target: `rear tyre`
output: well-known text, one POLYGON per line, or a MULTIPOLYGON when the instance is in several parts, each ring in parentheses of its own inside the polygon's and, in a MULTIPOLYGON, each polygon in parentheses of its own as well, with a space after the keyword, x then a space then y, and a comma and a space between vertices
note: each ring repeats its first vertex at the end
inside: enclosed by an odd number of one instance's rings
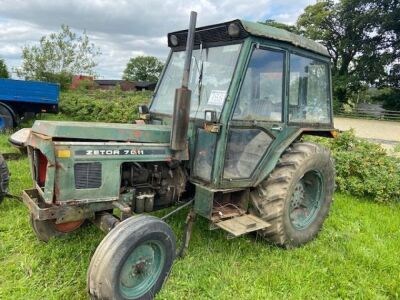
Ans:
POLYGON ((0 153, 0 205, 1 203, 8 192, 9 178, 10 177, 8 167, 6 162, 3 156, 0 153))
POLYGON ((275 244, 288 248, 296 247, 304 244, 315 238, 322 227, 324 221, 328 214, 332 200, 335 185, 334 181, 335 175, 334 163, 329 150, 317 144, 304 142, 293 144, 282 156, 279 163, 267 179, 251 192, 252 212, 272 225, 264 230, 259 231, 259 235, 275 244))
POLYGON ((13 116, 9 110, 5 106, 1 105, 0 106, 0 132, 5 130, 8 129, 13 128, 14 122, 13 116))
POLYGON ((166 223, 159 219, 151 216, 134 216, 123 221, 110 231, 97 248, 89 266, 87 283, 88 289, 91 299, 152 299, 161 288, 169 273, 175 256, 176 245, 175 236, 171 229, 166 223))
POLYGON ((55 223, 55 220, 36 220, 31 213, 30 218, 30 223, 33 230, 35 234, 40 241, 47 242, 52 238, 61 236, 71 232, 79 228, 83 224, 84 220, 74 221, 66 223, 58 224, 55 223))

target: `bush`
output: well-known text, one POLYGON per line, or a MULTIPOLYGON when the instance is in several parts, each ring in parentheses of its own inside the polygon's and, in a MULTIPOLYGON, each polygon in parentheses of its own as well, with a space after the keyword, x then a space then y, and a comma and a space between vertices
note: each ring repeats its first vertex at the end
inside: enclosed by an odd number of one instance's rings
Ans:
POLYGON ((137 106, 140 104, 144 104, 148 103, 151 96, 151 92, 127 92, 121 93, 117 88, 115 91, 89 90, 82 90, 63 92, 61 93, 59 107, 59 111, 63 114, 74 120, 85 121, 98 121, 105 122, 128 123, 132 123, 138 116, 137 106))
POLYGON ((372 143, 362 139, 356 138, 353 131, 348 131, 340 134, 338 138, 334 139, 317 139, 319 143, 324 144, 330 148, 336 161, 336 181, 338 190, 343 192, 362 197, 369 197, 378 202, 389 202, 400 201, 400 160, 393 157, 388 156, 385 150, 380 145, 372 143))
POLYGON ((391 110, 400 111, 400 89, 396 88, 398 89, 393 88, 390 93, 387 94, 383 102, 383 107, 388 110, 391 110))
POLYGON ((383 88, 385 89, 381 89, 379 93, 377 93, 372 97, 373 101, 378 102, 382 102, 383 104, 383 108, 390 110, 400 111, 400 89, 398 88, 383 88))
POLYGON ((84 80, 79 80, 77 88, 78 91, 82 92, 86 92, 87 90, 91 90, 95 89, 97 85, 95 81, 87 79, 82 79, 84 80))

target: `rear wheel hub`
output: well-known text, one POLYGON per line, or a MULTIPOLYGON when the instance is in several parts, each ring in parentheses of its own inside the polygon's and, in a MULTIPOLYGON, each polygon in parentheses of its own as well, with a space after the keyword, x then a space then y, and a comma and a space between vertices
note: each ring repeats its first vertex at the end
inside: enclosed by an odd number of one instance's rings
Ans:
POLYGON ((296 185, 290 200, 289 210, 289 214, 291 223, 297 230, 301 230, 307 228, 315 219, 321 206, 322 200, 322 176, 319 172, 313 171, 309 171, 304 175, 296 185))

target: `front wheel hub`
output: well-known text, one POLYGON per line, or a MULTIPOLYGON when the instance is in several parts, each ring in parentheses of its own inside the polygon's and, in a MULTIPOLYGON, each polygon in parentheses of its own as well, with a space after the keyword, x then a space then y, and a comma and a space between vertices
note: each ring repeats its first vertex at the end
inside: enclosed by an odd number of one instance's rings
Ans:
POLYGON ((153 286, 159 277, 165 262, 165 250, 162 244, 157 241, 148 241, 135 248, 127 258, 123 265, 120 275, 120 290, 123 295, 129 299, 135 299, 140 297, 149 291, 153 286))

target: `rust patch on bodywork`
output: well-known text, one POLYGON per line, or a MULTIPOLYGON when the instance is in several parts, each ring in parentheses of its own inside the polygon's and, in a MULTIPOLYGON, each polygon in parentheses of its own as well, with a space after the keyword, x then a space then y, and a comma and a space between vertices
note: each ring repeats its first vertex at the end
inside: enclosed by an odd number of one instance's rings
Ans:
POLYGON ((137 138, 141 137, 142 136, 142 132, 140 131, 135 131, 137 130, 133 131, 133 135, 137 138))

